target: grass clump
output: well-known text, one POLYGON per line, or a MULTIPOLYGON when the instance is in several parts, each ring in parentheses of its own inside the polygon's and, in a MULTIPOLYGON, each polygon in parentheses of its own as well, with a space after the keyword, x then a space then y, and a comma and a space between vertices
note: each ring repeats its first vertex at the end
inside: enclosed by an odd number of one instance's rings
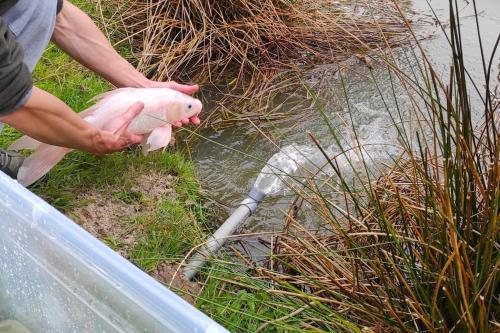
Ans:
POLYGON ((334 312, 326 305, 320 303, 318 299, 299 287, 295 288, 291 284, 281 289, 277 284, 270 282, 268 278, 256 278, 256 272, 264 272, 261 267, 256 266, 245 260, 241 263, 235 263, 235 257, 223 260, 217 259, 211 261, 211 266, 202 274, 207 277, 203 282, 203 293, 196 296, 196 305, 231 332, 339 332, 343 331, 354 332, 362 332, 360 328, 341 313, 334 312))
POLYGON ((207 117, 205 123, 215 127, 221 116, 226 126, 229 119, 244 120, 249 116, 254 120, 271 120, 275 118, 270 103, 274 95, 291 87, 300 88, 299 76, 302 71, 323 63, 335 63, 359 53, 363 54, 384 45, 398 45, 408 36, 395 8, 390 1, 380 0, 369 3, 357 3, 356 8, 346 5, 331 5, 328 1, 252 0, 226 1, 198 0, 155 1, 133 0, 124 4, 120 1, 107 0, 102 3, 118 10, 126 40, 131 43, 141 71, 153 79, 165 80, 174 78, 211 87, 210 101, 220 113, 213 112, 214 117, 207 117))

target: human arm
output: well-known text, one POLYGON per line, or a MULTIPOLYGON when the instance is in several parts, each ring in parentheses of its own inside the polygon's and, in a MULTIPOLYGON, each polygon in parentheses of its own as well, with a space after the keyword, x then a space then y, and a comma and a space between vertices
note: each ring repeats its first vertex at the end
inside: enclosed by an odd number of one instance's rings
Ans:
MULTIPOLYGON (((65 0, 63 7, 57 18, 55 30, 53 36, 53 41, 63 50, 86 67, 97 73, 104 78, 117 87, 166 87, 177 90, 190 95, 198 91, 198 85, 191 86, 179 84, 175 82, 157 82, 148 79, 133 67, 131 64, 118 54, 111 44, 95 24, 89 16, 68 1, 65 0)), ((198 116, 190 119, 195 124, 199 124, 198 116)), ((189 123, 189 119, 184 119, 183 124, 189 123)))
POLYGON ((0 121, 8 124, 33 138, 45 143, 81 150, 100 155, 121 150, 132 144, 139 143, 143 137, 131 133, 126 129, 135 116, 140 113, 143 107, 142 103, 134 104, 127 113, 117 119, 103 130, 99 129, 83 120, 66 105, 56 97, 34 86, 31 96, 23 106, 5 116, 0 116, 0 121))
POLYGON ((129 145, 140 141, 142 137, 133 135, 126 130, 126 126, 143 107, 136 106, 124 116, 118 118, 104 130, 100 130, 86 122, 77 115, 65 104, 57 98, 40 89, 33 87, 30 71, 24 63, 22 47, 18 44, 14 35, 0 16, 0 122, 6 123, 26 134, 42 142, 91 152, 95 154, 103 154, 123 149, 129 145))

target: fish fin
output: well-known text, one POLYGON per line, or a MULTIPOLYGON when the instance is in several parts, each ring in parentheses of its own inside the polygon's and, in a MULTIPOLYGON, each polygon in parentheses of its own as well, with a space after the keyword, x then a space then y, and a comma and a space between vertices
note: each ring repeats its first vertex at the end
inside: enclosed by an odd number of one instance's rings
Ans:
POLYGON ((106 101, 106 100, 115 95, 128 90, 135 89, 137 88, 119 88, 101 94, 94 97, 89 100, 89 102, 95 102, 95 104, 90 107, 82 112, 78 113, 79 116, 83 118, 93 115, 97 109, 99 109, 106 101))
POLYGON ((8 150, 17 151, 24 149, 29 150, 34 150, 38 148, 38 147, 43 144, 41 142, 30 137, 25 135, 13 142, 8 148, 8 150))
POLYGON ((144 135, 142 140, 141 142, 142 152, 144 156, 147 156, 149 153, 149 146, 148 139, 151 133, 149 133, 144 135))
POLYGON ((73 150, 71 149, 43 144, 38 147, 36 151, 25 160, 20 168, 17 176, 18 182, 25 186, 29 186, 41 178, 46 174, 59 162, 63 159, 66 154, 73 150))
POLYGON ((154 129, 146 138, 146 143, 143 147, 143 152, 147 153, 167 146, 171 140, 172 134, 172 126, 169 124, 154 129))
POLYGON ((89 102, 97 102, 97 103, 103 100, 104 99, 108 98, 122 92, 127 91, 134 90, 138 88, 132 88, 126 87, 128 88, 119 88, 108 91, 98 95, 90 99, 89 102))

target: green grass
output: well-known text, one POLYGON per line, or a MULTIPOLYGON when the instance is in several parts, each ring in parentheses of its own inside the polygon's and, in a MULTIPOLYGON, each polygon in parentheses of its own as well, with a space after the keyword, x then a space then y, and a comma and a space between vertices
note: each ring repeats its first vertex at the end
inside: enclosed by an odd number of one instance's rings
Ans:
MULTIPOLYGON (((211 268, 218 271, 213 276, 218 276, 208 280, 202 296, 198 298, 197 306, 223 325, 232 332, 255 332, 269 321, 287 316, 291 310, 301 307, 299 303, 290 298, 273 295, 269 292, 271 286, 263 281, 259 283, 243 272, 236 275, 234 271, 228 270, 232 265, 220 264, 211 268)), ((302 331, 300 326, 295 324, 300 323, 300 319, 296 317, 281 320, 278 324, 268 326, 266 331, 272 330, 282 332, 286 329, 290 332, 302 331)))
MULTIPOLYGON (((98 157, 84 152, 72 152, 41 181, 29 188, 62 212, 74 217, 73 211, 89 204, 88 200, 78 199, 82 193, 93 192, 102 193, 107 200, 126 205, 138 205, 144 207, 144 211, 116 222, 125 232, 135 230, 137 241, 123 254, 146 271, 152 271, 159 262, 176 260, 203 239, 205 232, 205 223, 209 218, 210 211, 203 205, 199 185, 195 173, 194 165, 180 153, 168 150, 143 156, 138 148, 102 157, 98 157), (165 194, 158 198, 134 188, 136 179, 142 175, 147 175, 153 172, 175 176, 172 186, 175 196, 165 194)), ((77 112, 81 111, 92 105, 92 98, 111 89, 111 85, 73 60, 53 44, 50 44, 34 71, 34 82, 36 86, 49 92, 61 99, 77 112)), ((7 125, 0 137, 0 146, 6 147, 22 134, 7 125)), ((101 240, 115 250, 123 250, 125 245, 120 235, 100 235, 101 240)), ((87 1, 72 1, 91 15, 95 15, 95 6, 87 1)))
POLYGON ((347 329, 351 332, 357 332, 362 333, 362 329, 356 325, 351 323, 340 313, 336 313, 312 296, 290 284, 286 284, 283 289, 276 283, 263 278, 257 278, 257 272, 253 270, 256 266, 240 263, 234 258, 227 257, 223 260, 217 259, 204 271, 205 283, 203 293, 197 297, 197 306, 215 320, 223 325, 231 332, 337 332, 347 329), (296 297, 300 294, 304 297, 296 297))
POLYGON ((197 225, 197 221, 188 209, 178 202, 168 201, 163 201, 155 211, 136 218, 131 223, 144 228, 143 236, 134 247, 131 251, 131 258, 141 266, 147 270, 153 269, 156 265, 162 261, 176 262, 182 254, 186 253, 202 240, 203 230, 197 225))

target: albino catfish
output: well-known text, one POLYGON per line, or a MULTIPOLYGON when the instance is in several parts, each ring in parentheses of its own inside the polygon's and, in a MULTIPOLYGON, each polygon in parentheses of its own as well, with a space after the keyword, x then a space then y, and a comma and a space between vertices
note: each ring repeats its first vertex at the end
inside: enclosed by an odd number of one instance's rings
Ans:
MULTIPOLYGON (((86 121, 98 127, 102 128, 112 120, 126 112, 131 105, 137 102, 143 102, 144 108, 140 113, 130 124, 127 129, 135 134, 144 134, 142 145, 144 154, 167 146, 171 139, 172 131, 172 125, 181 120, 198 115, 202 109, 202 103, 197 99, 172 89, 166 88, 121 88, 106 93, 100 97, 98 102, 93 106, 79 114, 86 121)), ((23 162, 18 174, 18 181, 25 186, 31 185, 51 170, 68 153, 73 149, 44 144, 25 135, 8 148, 14 150, 28 149, 36 151, 23 162)))

